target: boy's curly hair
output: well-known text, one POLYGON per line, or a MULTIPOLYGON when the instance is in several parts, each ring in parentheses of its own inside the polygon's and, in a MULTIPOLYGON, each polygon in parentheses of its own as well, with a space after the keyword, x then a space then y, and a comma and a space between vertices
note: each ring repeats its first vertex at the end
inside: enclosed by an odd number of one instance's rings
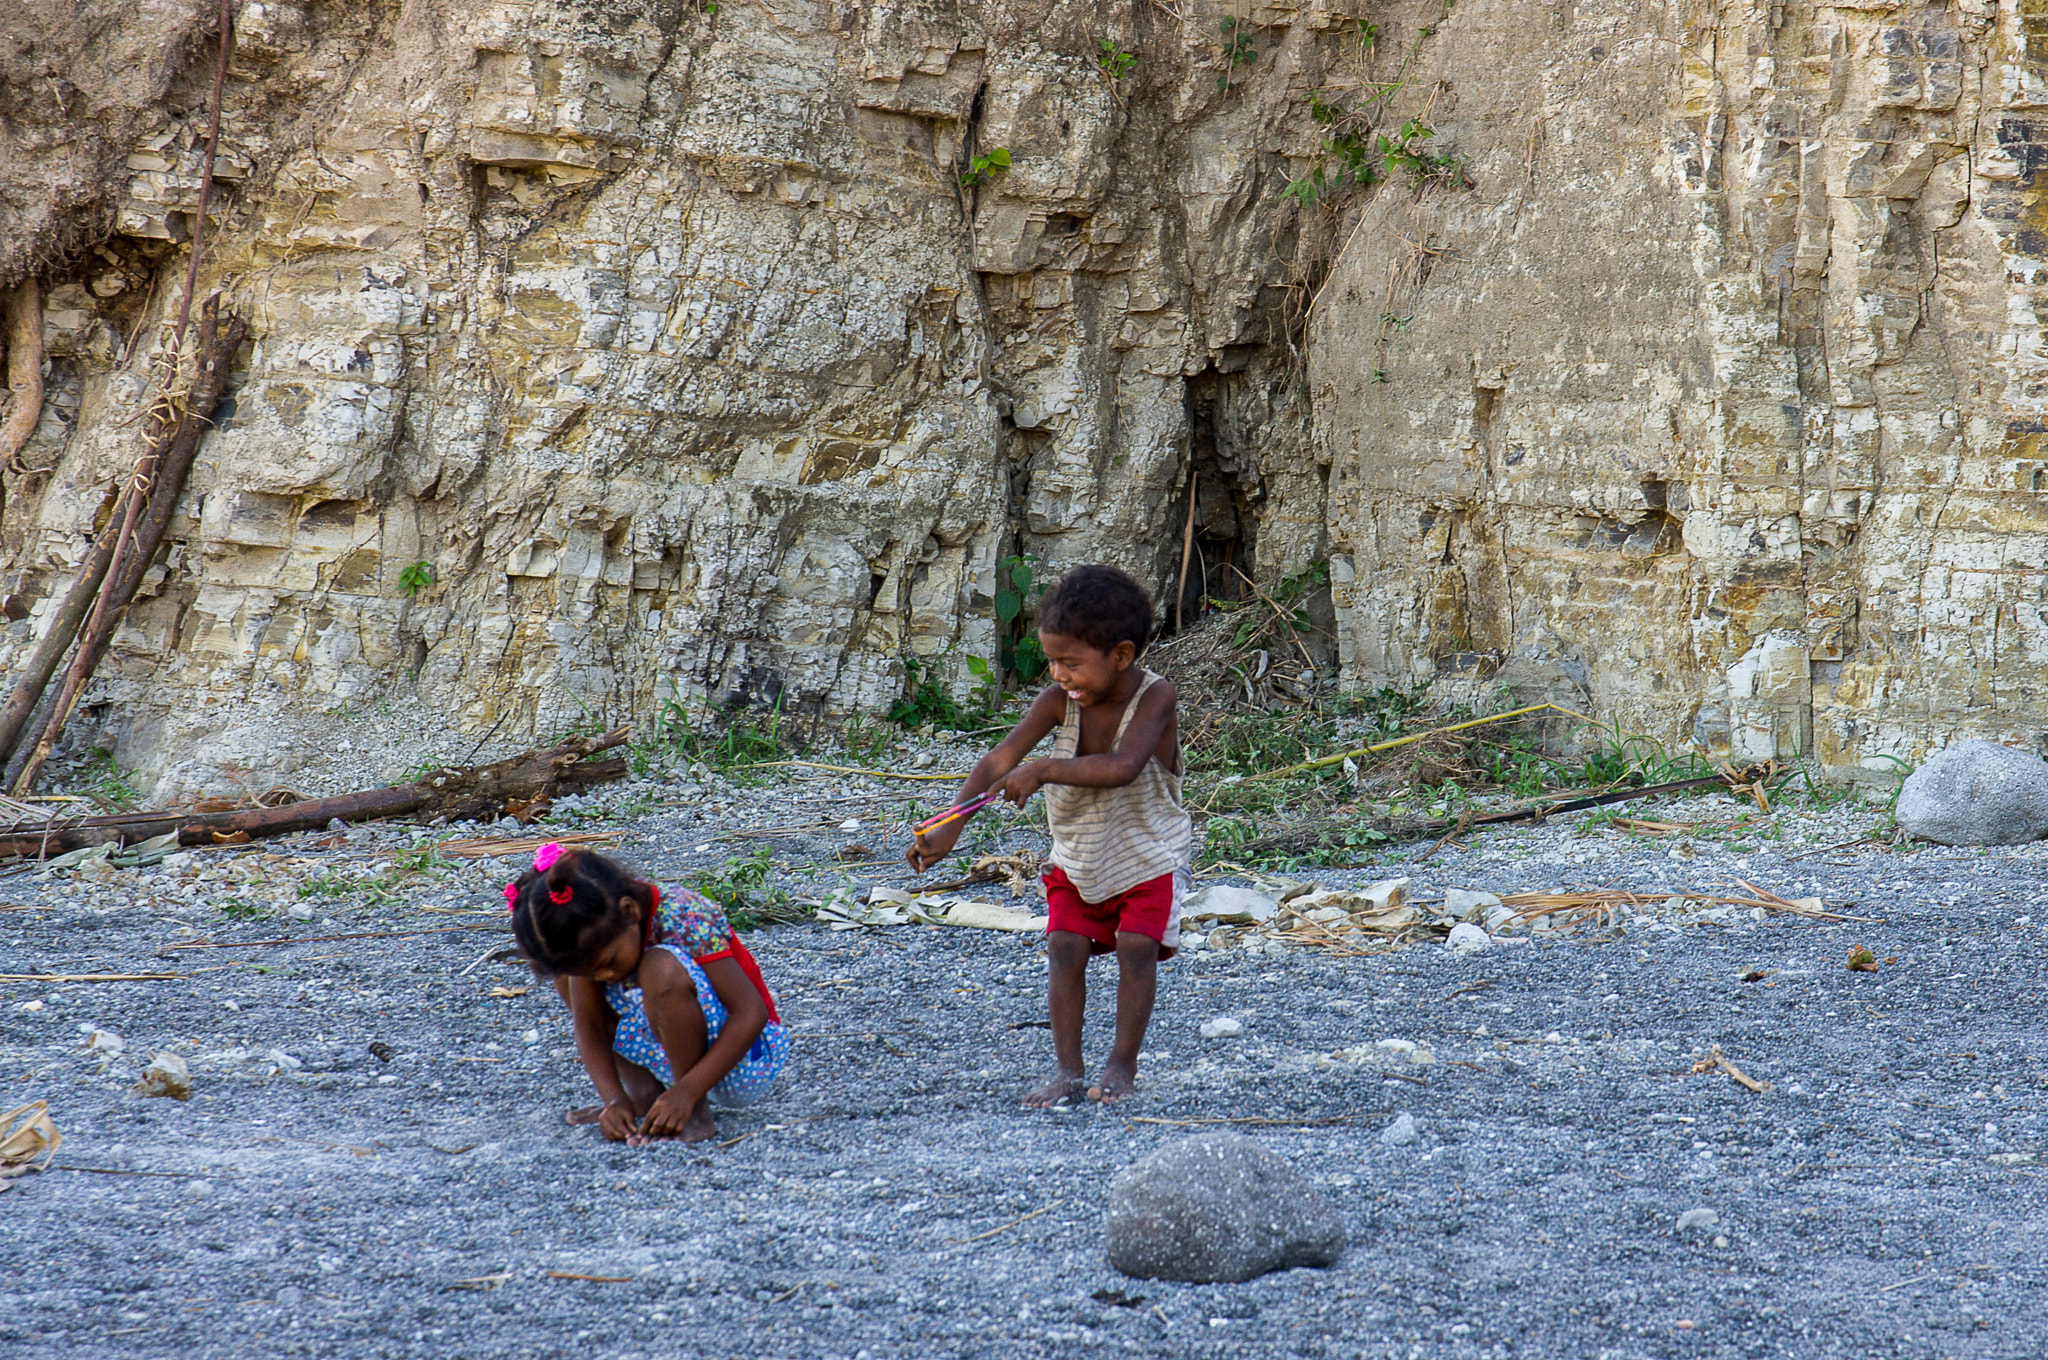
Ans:
POLYGON ((1153 605, 1147 592, 1125 572, 1108 565, 1085 565, 1071 569, 1043 596, 1038 608, 1039 630, 1072 637, 1105 654, 1127 640, 1142 654, 1153 632, 1153 605))
POLYGON ((618 862, 600 853, 565 849, 545 873, 528 870, 512 884, 516 893, 512 916, 513 931, 520 950, 543 976, 572 975, 588 969, 621 932, 642 927, 641 919, 624 907, 625 898, 645 896, 638 879, 618 862))

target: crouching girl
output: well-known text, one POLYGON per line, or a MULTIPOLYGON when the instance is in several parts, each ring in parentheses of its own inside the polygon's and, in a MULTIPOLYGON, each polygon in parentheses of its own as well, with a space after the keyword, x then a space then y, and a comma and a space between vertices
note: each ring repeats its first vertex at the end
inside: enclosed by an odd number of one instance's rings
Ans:
POLYGON ((784 1066, 789 1040, 763 976, 718 904, 684 888, 665 892, 604 855, 548 844, 535 855, 534 868, 506 887, 518 947, 549 978, 570 1009, 578 1054, 603 1103, 567 1112, 569 1124, 596 1123, 607 1139, 637 1146, 650 1139, 674 1137, 694 1143, 717 1135, 710 1103, 742 1107, 764 1099, 784 1066))

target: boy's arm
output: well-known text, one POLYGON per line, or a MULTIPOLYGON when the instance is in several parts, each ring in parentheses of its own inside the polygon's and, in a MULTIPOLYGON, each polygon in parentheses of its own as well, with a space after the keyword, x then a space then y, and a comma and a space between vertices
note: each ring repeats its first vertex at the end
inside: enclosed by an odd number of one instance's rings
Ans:
POLYGON ((1083 756, 1034 760, 1009 775, 1004 785, 1004 797, 1020 805, 1042 786, 1051 783, 1085 787, 1119 787, 1131 783, 1151 759, 1176 712, 1177 694, 1170 681, 1161 680, 1147 690, 1123 735, 1112 751, 1083 756))
MULTIPOLYGON (((1055 685, 1042 691, 1018 725, 974 766, 955 801, 961 803, 983 792, 1013 773, 1027 754, 1064 718, 1066 692, 1055 685)), ((949 854, 966 824, 964 817, 916 837, 906 856, 915 871, 921 873, 949 854)))

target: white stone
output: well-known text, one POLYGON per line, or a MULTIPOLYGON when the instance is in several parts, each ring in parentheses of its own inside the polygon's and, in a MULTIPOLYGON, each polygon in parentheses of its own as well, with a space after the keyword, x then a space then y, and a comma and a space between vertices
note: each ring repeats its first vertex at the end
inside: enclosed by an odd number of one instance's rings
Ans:
POLYGON ((1402 1111, 1379 1135, 1381 1145, 1389 1148, 1411 1145, 1421 1138, 1421 1127, 1412 1114, 1402 1111))
POLYGON ((1443 906, 1445 914, 1459 921, 1469 921, 1483 916, 1490 922, 1496 911, 1506 913, 1501 898, 1495 894, 1483 891, 1449 887, 1445 890, 1443 906))
POLYGON ((1446 941, 1447 948, 1460 955, 1469 955, 1484 951, 1491 943, 1491 938, 1483 927, 1470 922, 1461 922, 1452 929, 1446 941))
POLYGON ((1237 1019, 1227 1016, 1218 1016, 1202 1023, 1200 1029, 1201 1036, 1209 1039, 1236 1037, 1243 1033, 1243 1026, 1237 1019))
POLYGON ((1720 1222, 1718 1213, 1713 1209, 1702 1206, 1685 1211, 1677 1219, 1677 1231, 1682 1232, 1699 1228, 1708 1228, 1716 1226, 1720 1222))

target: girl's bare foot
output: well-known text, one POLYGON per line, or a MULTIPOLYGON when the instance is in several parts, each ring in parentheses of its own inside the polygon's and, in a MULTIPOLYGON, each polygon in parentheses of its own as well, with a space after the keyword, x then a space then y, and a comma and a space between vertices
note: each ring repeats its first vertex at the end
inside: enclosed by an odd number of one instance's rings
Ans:
POLYGON ((1111 1057, 1105 1064, 1098 1082, 1089 1088, 1087 1093, 1089 1100, 1107 1103, 1113 1103, 1134 1095, 1137 1089, 1135 1062, 1125 1062, 1111 1057))
POLYGON ((598 1123, 603 1113, 603 1106, 587 1106, 571 1108, 564 1114, 565 1123, 571 1126, 584 1126, 598 1123))
POLYGON ((690 1120, 678 1136, 681 1141, 688 1143, 702 1142, 716 1137, 719 1131, 708 1104, 708 1100, 700 1100, 692 1113, 690 1120))
POLYGON ((1086 1085, 1084 1075, 1078 1071, 1061 1070, 1053 1079, 1026 1092, 1022 1099, 1023 1105, 1029 1108, 1048 1108, 1066 1100, 1070 1100, 1082 1094, 1086 1085))

